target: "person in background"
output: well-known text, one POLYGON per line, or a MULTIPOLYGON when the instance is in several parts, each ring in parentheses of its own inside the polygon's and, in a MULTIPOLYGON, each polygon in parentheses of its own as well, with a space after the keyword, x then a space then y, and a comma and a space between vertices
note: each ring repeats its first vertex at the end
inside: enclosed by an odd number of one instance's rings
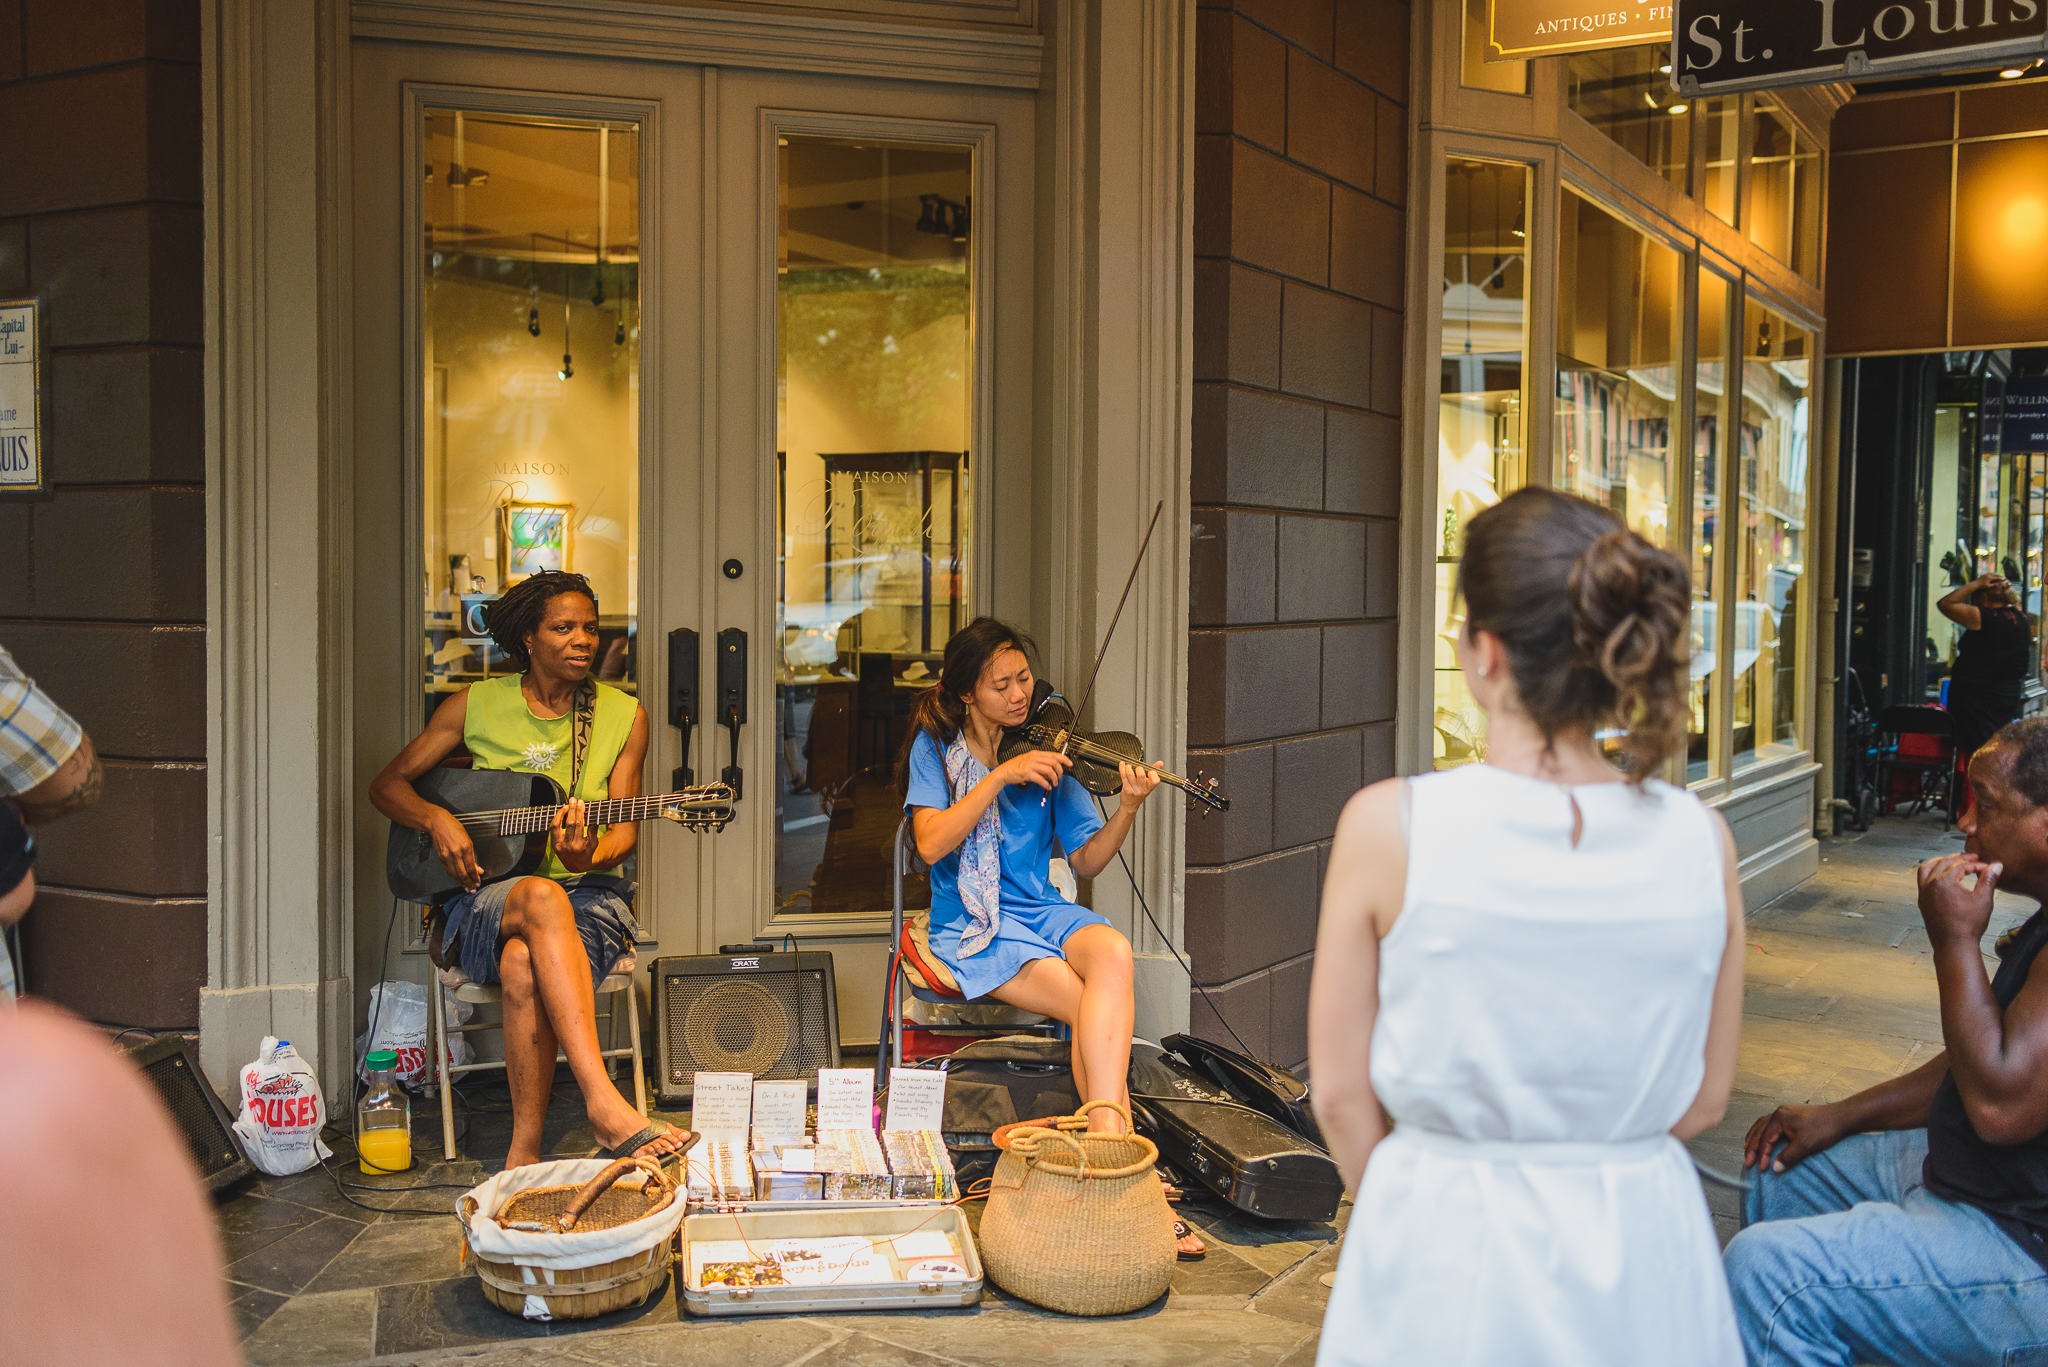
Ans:
POLYGON ((1951 671, 1947 705, 1959 760, 1964 765, 2003 726, 2019 717, 2024 685, 2034 663, 2033 631, 2012 584, 1999 575, 1984 575, 1958 587, 1937 602, 1937 611, 1965 629, 1951 671))
MULTIPOLYGON (((0 1262, 0 1363, 115 1362, 141 1367, 211 1367, 240 1361, 227 1302, 222 1258, 210 1207, 187 1147, 151 1088, 99 1032, 43 1002, 15 1001, 6 953, 0 954, 0 1262), (109 1281, 109 1249, 118 1243, 135 1252, 116 1258, 117 1275, 109 1281), (80 1193, 88 1193, 97 1217, 80 1219, 80 1193), (109 1295, 117 1296, 120 1313, 108 1313, 109 1295)), ((102 769, 86 733, 0 650, 0 926, 18 921, 34 900, 34 847, 30 827, 82 810, 100 797, 102 769)))
POLYGON ((1467 616, 1456 650, 1489 734, 1485 762, 1368 787, 1344 808, 1328 863, 1310 995, 1310 1057, 1315 1110, 1355 1202, 1319 1344, 1318 1367, 1740 1367, 1743 1355, 1709 1212, 1683 1143, 1722 1119, 1735 1077, 1743 986, 1742 900, 1729 828, 1694 796, 1657 778, 1686 745, 1690 583, 1685 566, 1583 499, 1530 487, 1471 520, 1458 578, 1467 616), (1622 765, 1610 761, 1598 736, 1618 730, 1622 765))
POLYGON ((1749 1359, 1756 1367, 1845 1367, 1870 1362, 1915 1367, 2003 1367, 2048 1361, 2048 967, 2048 916, 2040 910, 1999 942, 1999 966, 1988 982, 1981 948, 1997 890, 2048 900, 2048 718, 2007 725, 1970 760, 1973 803, 1961 819, 1965 850, 1918 867, 1918 901, 1929 939, 1946 1049, 1915 1070, 1829 1105, 1785 1105, 1754 1123, 1745 1140, 1745 1167, 1756 1169, 1743 1209, 1745 1227, 1726 1249, 1726 1267, 1749 1359))

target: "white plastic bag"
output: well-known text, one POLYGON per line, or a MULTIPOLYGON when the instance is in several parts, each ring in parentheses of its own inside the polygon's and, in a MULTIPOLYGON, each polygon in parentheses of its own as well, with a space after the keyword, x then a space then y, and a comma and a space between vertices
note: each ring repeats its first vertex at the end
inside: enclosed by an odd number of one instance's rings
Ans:
MULTIPOLYGON (((422 1090, 435 1082, 429 1063, 432 1050, 431 1003, 426 986, 408 981, 384 981, 372 988, 367 1018, 374 1033, 356 1037, 356 1053, 359 1077, 367 1083, 368 1071, 363 1061, 369 1051, 390 1050, 397 1054, 396 1080, 409 1087, 422 1090)), ((451 1034, 447 1042, 449 1065, 467 1064, 475 1055, 465 1036, 451 1034)), ((466 1023, 475 1008, 444 992, 444 1007, 451 1025, 466 1023)))
POLYGON ((257 1058, 240 1070, 242 1105, 234 1127, 251 1162, 264 1173, 283 1176, 305 1171, 332 1153, 318 1137, 326 1119, 318 1077, 290 1043, 267 1035, 262 1041, 257 1058))

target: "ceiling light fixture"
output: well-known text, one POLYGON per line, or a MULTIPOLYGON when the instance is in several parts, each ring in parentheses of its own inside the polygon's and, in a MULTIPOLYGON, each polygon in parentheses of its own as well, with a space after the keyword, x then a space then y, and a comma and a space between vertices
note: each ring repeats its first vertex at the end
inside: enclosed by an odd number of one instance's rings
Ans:
POLYGON ((2027 72, 2027 68, 2008 68, 1998 72, 2000 79, 2008 80, 2022 78, 2027 72))
POLYGON ((1679 103, 1670 107, 1668 111, 1671 115, 1675 116, 1682 115, 1688 111, 1689 105, 1683 103, 1679 103))

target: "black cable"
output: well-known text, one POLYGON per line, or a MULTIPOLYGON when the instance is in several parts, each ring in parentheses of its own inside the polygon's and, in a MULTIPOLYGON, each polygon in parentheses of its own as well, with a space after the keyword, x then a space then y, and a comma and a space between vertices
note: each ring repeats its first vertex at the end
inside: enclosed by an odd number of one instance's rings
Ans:
MULTIPOLYGON (((1193 973, 1191 967, 1163 930, 1153 915, 1124 853, 1120 846, 1116 854, 1145 915, 1155 932, 1180 964, 1196 991, 1200 993, 1208 1007, 1246 1056, 1256 1059, 1257 1055, 1246 1044, 1230 1024, 1214 1000, 1193 973)), ((1107 820, 1101 797, 1094 797, 1099 813, 1107 820)))

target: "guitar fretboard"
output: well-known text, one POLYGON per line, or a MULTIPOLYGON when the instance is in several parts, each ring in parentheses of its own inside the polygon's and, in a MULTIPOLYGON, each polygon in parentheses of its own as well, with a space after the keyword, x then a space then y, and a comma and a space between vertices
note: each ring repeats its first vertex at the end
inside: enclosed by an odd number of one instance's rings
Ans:
MULTIPOLYGON (((656 818, 668 809, 693 807, 707 809, 727 805, 732 801, 729 789, 692 789, 667 794, 605 800, 585 803, 586 821, 592 825, 626 824, 656 818)), ((496 828, 500 835, 532 834, 543 831, 552 825, 560 808, 551 806, 511 810, 497 815, 496 828)))

